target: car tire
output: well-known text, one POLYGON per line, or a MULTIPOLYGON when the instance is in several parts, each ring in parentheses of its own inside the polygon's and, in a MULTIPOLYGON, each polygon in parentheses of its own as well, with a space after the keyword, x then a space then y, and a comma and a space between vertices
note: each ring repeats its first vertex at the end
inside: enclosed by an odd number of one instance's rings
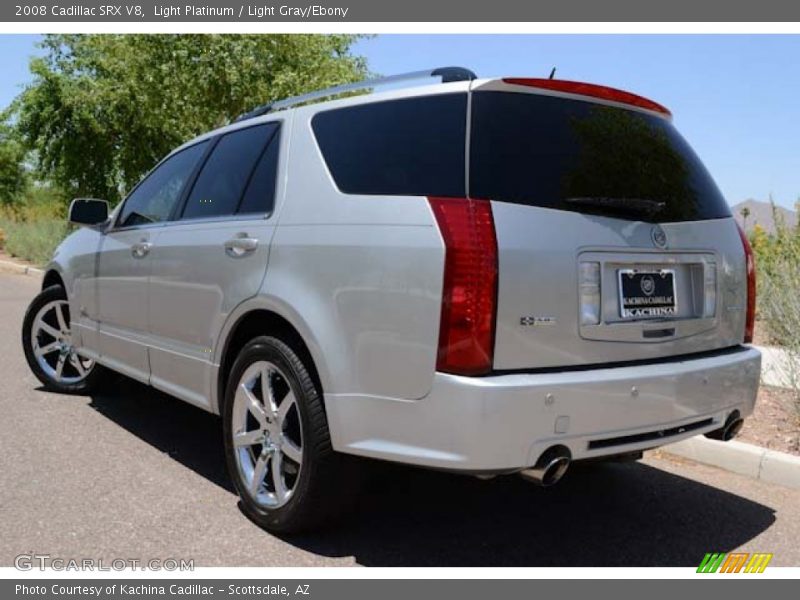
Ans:
POLYGON ((65 290, 58 284, 45 289, 36 296, 30 304, 24 317, 22 329, 22 341, 25 357, 33 373, 46 389, 59 393, 76 394, 88 394, 97 390, 106 379, 108 372, 105 368, 95 362, 80 356, 73 348, 71 339, 69 306, 65 290))
POLYGON ((225 455, 229 474, 240 497, 242 510, 251 520, 268 531, 279 533, 293 533, 317 528, 345 514, 356 496, 361 481, 359 460, 333 451, 321 392, 309 368, 289 344, 275 337, 261 336, 252 340, 244 346, 233 364, 224 397, 223 416, 225 455))

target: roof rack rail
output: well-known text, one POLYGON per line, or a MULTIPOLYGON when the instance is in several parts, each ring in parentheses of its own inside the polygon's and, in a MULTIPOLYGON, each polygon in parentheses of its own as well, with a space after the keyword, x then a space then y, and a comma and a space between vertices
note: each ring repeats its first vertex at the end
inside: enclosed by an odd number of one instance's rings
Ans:
POLYGON ((470 70, 462 67, 452 66, 411 72, 330 87, 305 94, 286 98, 272 103, 262 105, 236 118, 234 122, 238 122, 257 117, 272 112, 327 97, 384 85, 428 77, 441 77, 441 83, 446 83, 462 81, 470 81, 478 78, 476 74, 470 70))

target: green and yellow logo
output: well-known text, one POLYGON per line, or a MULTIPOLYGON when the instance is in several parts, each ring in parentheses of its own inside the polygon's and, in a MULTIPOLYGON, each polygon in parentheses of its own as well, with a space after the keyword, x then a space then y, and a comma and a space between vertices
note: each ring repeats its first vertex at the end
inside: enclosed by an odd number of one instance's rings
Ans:
POLYGON ((748 573, 763 573, 773 557, 773 553, 706 553, 703 559, 697 569, 697 573, 737 573, 741 572, 748 573))

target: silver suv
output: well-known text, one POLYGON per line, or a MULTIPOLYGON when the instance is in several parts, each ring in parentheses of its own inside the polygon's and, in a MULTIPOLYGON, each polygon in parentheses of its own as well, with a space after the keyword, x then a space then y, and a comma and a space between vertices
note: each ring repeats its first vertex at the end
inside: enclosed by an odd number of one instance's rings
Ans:
POLYGON ((673 126, 669 110, 641 96, 597 85, 550 79, 478 79, 466 69, 445 68, 406 77, 437 77, 421 87, 399 87, 402 77, 334 88, 258 108, 227 126, 189 141, 162 160, 109 216, 106 202, 79 198, 70 207, 70 221, 82 225, 59 246, 23 324, 26 358, 37 377, 52 391, 87 393, 110 371, 117 371, 222 417, 227 464, 248 515, 269 530, 288 531, 311 527, 341 511, 356 487, 360 456, 485 476, 517 472, 545 486, 557 482, 572 460, 641 455, 640 451, 699 434, 729 440, 755 406, 761 355, 751 345, 756 295, 750 247, 708 172, 673 126))

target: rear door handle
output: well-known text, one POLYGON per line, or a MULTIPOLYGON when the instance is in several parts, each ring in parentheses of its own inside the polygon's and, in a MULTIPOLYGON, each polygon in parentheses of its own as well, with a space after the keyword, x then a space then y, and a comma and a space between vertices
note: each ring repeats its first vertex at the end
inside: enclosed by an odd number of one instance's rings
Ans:
POLYGON ((134 258, 140 259, 147 256, 153 244, 144 241, 139 243, 133 244, 131 247, 131 252, 134 258))
POLYGON ((240 258, 255 251, 258 246, 258 239, 249 237, 245 234, 240 234, 240 235, 225 242, 224 246, 226 254, 234 258, 240 258))

